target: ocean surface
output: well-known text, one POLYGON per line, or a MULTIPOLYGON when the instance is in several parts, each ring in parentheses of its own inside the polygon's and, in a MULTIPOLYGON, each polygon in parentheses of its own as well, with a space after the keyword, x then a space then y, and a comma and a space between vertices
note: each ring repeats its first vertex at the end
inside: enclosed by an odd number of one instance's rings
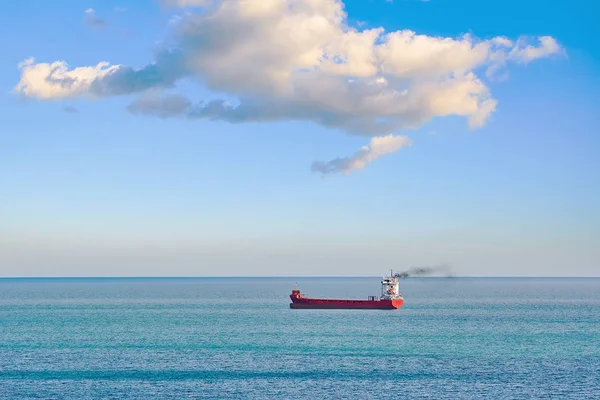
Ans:
POLYGON ((406 304, 399 310, 290 310, 288 295, 296 283, 307 296, 359 298, 380 294, 379 278, 156 278, 148 279, 0 279, 0 399, 344 399, 600 399, 600 279, 470 278, 410 278, 400 283, 406 304))

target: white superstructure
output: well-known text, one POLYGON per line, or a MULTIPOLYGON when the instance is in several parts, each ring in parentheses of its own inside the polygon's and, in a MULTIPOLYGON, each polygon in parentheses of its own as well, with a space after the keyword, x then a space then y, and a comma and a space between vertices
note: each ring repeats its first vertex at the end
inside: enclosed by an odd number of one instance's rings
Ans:
POLYGON ((394 276, 393 270, 389 276, 382 277, 381 284, 382 284, 381 295, 381 300, 393 300, 404 299, 400 292, 399 287, 399 281, 398 277, 394 276))

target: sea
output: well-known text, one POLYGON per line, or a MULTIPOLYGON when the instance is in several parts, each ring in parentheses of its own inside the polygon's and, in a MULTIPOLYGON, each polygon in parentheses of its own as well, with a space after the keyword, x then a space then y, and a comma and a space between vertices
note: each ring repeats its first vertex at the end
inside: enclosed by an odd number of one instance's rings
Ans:
POLYGON ((0 399, 484 399, 600 399, 600 278, 410 278, 400 281, 406 304, 398 310, 290 310, 288 296, 296 284, 309 297, 360 298, 380 294, 380 277, 340 278, 298 278, 110 278, 0 279, 0 399))

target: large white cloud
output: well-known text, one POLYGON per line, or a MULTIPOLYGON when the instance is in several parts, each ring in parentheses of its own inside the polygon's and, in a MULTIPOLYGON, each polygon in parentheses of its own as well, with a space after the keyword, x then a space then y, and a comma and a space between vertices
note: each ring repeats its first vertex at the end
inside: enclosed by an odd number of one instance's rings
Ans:
POLYGON ((417 128, 435 117, 453 115, 464 116, 472 128, 482 127, 498 105, 477 75, 482 69, 490 76, 510 62, 523 63, 565 52, 554 38, 546 36, 531 40, 517 37, 516 42, 502 36, 482 41, 470 35, 454 38, 428 36, 405 30, 386 33, 382 28, 361 30, 347 25, 343 4, 340 0, 163 0, 168 5, 201 7, 197 12, 187 12, 178 19, 172 33, 172 49, 157 51, 154 63, 138 69, 101 63, 94 67, 81 67, 69 70, 64 62, 34 64, 32 60, 21 64, 22 75, 15 91, 27 96, 45 100, 85 96, 99 97, 137 93, 152 89, 173 87, 179 79, 186 77, 200 80, 212 90, 227 93, 239 99, 234 105, 218 99, 207 99, 196 102, 174 95, 142 97, 129 106, 130 111, 164 117, 171 116, 218 119, 236 123, 248 121, 306 120, 355 134, 375 136, 410 128, 417 128))

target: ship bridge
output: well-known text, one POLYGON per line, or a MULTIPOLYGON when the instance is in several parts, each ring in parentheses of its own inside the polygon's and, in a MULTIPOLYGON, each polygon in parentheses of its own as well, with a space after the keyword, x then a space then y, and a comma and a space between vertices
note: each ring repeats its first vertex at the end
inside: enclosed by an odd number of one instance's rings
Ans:
POLYGON ((402 295, 400 294, 399 285, 399 280, 395 275, 394 277, 393 272, 388 276, 382 277, 381 284, 382 285, 381 290, 381 300, 388 300, 403 299, 402 295))

